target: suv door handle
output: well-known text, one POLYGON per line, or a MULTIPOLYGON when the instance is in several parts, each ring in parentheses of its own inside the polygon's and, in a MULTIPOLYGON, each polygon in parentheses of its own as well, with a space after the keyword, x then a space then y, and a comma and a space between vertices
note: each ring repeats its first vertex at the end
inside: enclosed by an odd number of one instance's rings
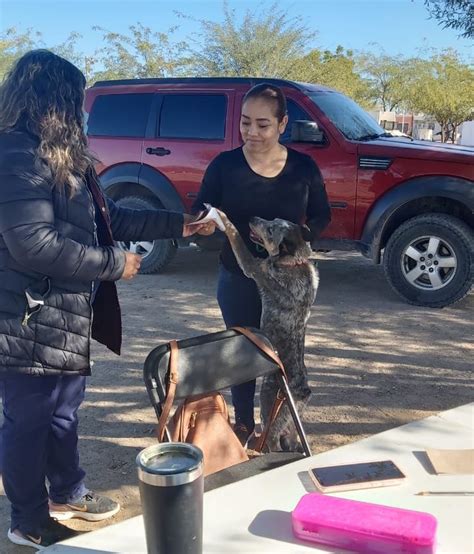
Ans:
POLYGON ((150 147, 146 148, 146 153, 152 155, 163 156, 171 154, 171 150, 162 147, 158 147, 154 148, 150 147))

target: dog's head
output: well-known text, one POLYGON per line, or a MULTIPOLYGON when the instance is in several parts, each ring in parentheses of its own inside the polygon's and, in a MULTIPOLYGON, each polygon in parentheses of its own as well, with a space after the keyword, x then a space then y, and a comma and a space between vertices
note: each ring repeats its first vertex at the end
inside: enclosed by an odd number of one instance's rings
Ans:
POLYGON ((296 262, 302 262, 308 259, 312 252, 308 242, 310 238, 308 227, 298 225, 283 219, 275 219, 271 221, 256 217, 254 217, 249 221, 250 233, 250 237, 252 241, 263 246, 271 257, 281 257, 290 256, 294 258, 296 262))

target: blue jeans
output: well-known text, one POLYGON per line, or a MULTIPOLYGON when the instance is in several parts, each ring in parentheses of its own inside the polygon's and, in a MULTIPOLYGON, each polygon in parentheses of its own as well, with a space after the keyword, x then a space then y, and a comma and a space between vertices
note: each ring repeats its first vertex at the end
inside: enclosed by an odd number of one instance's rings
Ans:
POLYGON ((78 424, 77 411, 84 397, 86 377, 74 375, 67 376, 33 376, 22 374, 12 374, 3 377, 3 400, 4 422, 2 432, 2 447, 1 452, 4 488, 11 505, 11 528, 30 533, 37 531, 39 526, 49 518, 48 498, 57 503, 74 502, 88 492, 84 484, 85 472, 79 467, 78 440, 77 430, 78 424), (45 483, 45 477, 49 482, 49 496, 45 483))
MULTIPOLYGON (((259 328, 261 315, 261 302, 258 290, 254 280, 248 278, 241 274, 232 273, 220 265, 218 278, 217 299, 226 327, 239 326, 259 328)), ((255 380, 231 387, 232 401, 234 407, 236 423, 243 423, 249 430, 253 430, 255 424, 254 419, 254 408, 255 380)))

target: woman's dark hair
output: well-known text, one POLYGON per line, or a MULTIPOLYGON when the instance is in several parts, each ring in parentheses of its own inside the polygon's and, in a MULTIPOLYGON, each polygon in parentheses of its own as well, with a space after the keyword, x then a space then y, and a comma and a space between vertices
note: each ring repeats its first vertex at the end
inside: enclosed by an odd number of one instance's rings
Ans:
POLYGON ((86 81, 82 72, 71 63, 47 50, 40 49, 31 51, 22 56, 11 69, 0 87, 0 131, 7 132, 23 129, 36 136, 39 140, 37 155, 50 167, 55 185, 59 188, 69 187, 71 194, 75 191, 90 165, 96 160, 88 150, 86 137, 83 128, 83 106, 86 81))
POLYGON ((267 83, 263 83, 254 86, 244 95, 243 104, 248 100, 258 98, 263 99, 272 105, 274 113, 280 123, 287 114, 287 106, 286 99, 281 89, 275 85, 267 83))

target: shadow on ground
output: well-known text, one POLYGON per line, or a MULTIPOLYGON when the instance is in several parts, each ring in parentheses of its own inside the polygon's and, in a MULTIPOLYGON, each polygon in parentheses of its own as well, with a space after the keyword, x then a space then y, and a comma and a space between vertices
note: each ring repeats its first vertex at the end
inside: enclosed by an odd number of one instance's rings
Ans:
MULTIPOLYGON (((321 284, 308 326, 306 361, 314 393, 303 420, 314 452, 323 451, 473 400, 472 369, 473 295, 455 307, 438 310, 410 306, 394 295, 386 283, 381 270, 357 254, 318 254, 321 284)), ((142 368, 146 356, 152 348, 173 338, 184 338, 223 329, 214 293, 216 281, 217 257, 215 253, 201 253, 192 248, 180 251, 165 274, 139 277, 130 283, 120 283, 119 289, 124 317, 123 356, 117 357, 99 345, 95 345, 93 375, 89 380, 87 396, 80 413, 81 423, 81 462, 88 475, 88 486, 118 499, 124 508, 112 521, 128 518, 140 512, 134 459, 140 450, 154 442, 153 432, 156 421, 142 381, 142 368)), ((7 543, 8 507, 6 497, 0 496, 0 552, 6 554, 24 551, 7 543)), ((70 523, 72 527, 87 530, 110 523, 96 524, 70 523)))

